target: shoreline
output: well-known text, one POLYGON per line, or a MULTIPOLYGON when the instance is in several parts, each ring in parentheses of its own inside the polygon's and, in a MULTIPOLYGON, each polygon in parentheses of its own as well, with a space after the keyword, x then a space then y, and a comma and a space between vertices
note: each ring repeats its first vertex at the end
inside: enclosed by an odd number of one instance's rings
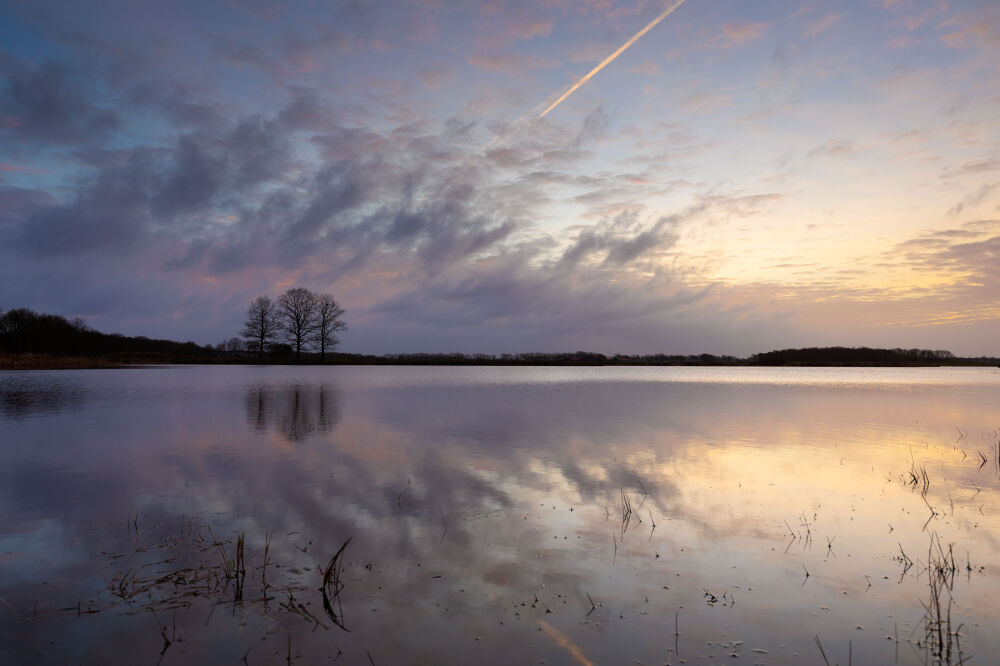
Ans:
POLYGON ((996 359, 957 359, 951 362, 919 363, 802 363, 768 364, 750 362, 616 362, 610 359, 606 363, 589 360, 571 361, 539 361, 473 358, 448 360, 436 357, 426 359, 408 358, 361 357, 353 355, 324 360, 284 358, 264 359, 242 358, 210 358, 144 355, 113 355, 96 357, 74 356, 60 356, 44 354, 0 355, 0 371, 96 369, 121 369, 157 365, 266 365, 289 366, 426 366, 515 367, 797 367, 810 368, 823 367, 836 368, 859 367, 871 368, 892 367, 1000 367, 996 359))

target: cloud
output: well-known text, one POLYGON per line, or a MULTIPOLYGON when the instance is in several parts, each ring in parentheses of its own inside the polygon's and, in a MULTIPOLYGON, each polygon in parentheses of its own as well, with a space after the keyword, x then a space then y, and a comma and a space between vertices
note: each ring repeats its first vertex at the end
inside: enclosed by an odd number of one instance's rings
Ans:
POLYGON ((337 55, 351 50, 369 46, 376 19, 373 7, 367 3, 349 2, 340 5, 326 16, 310 22, 308 26, 270 34, 266 40, 247 40, 242 36, 222 35, 215 37, 214 48, 230 61, 239 65, 259 70, 274 77, 280 77, 286 85, 299 76, 312 74, 325 67, 337 55))
MULTIPOLYGON (((417 349, 496 349, 518 343, 522 349, 549 347, 557 337, 591 347, 615 330, 624 335, 620 349, 653 349, 668 312, 694 307, 705 298, 704 291, 669 285, 669 271, 656 267, 657 280, 637 289, 628 271, 673 248, 681 227, 697 214, 621 217, 596 227, 599 249, 587 248, 586 231, 566 240, 532 228, 538 202, 547 200, 552 181, 583 191, 648 186, 649 177, 631 172, 588 176, 565 170, 608 133, 611 117, 598 105, 573 127, 548 123, 531 125, 508 141, 506 159, 475 153, 474 123, 461 119, 403 124, 379 130, 336 122, 317 93, 295 88, 287 91, 285 105, 268 116, 246 115, 227 123, 197 123, 170 143, 107 151, 62 198, 25 188, 0 189, 0 252, 7 261, 0 271, 0 302, 25 299, 32 305, 58 303, 57 311, 88 316, 94 326, 114 320, 128 332, 145 332, 153 321, 159 336, 182 330, 181 337, 230 335, 246 307, 245 299, 294 274, 311 286, 339 285, 365 349, 417 349), (297 159, 293 146, 306 142, 322 159, 307 163, 297 159), (579 334, 584 322, 595 317, 608 321, 579 334), (479 330, 482 336, 459 339, 462 331, 479 330), (526 164, 537 168, 512 180, 526 164), (160 321, 167 312, 178 314, 169 324, 160 321)), ((688 332, 692 344, 704 336, 688 332)))
MULTIPOLYGON (((843 273, 818 261, 815 243, 796 262, 787 251, 741 250, 779 230, 793 211, 816 215, 818 190, 806 187, 793 167, 815 159, 864 157, 879 174, 892 173, 884 155, 845 138, 829 138, 861 117, 857 100, 846 98, 833 120, 815 106, 811 62, 835 62, 843 84, 862 90, 882 67, 855 67, 864 55, 820 40, 775 58, 755 48, 776 35, 776 23, 720 20, 709 34, 676 32, 676 53, 715 55, 685 59, 685 90, 659 86, 633 104, 617 94, 615 105, 516 123, 559 77, 553 55, 595 63, 616 48, 615 36, 665 6, 504 2, 451 12, 434 3, 391 7, 352 2, 344 14, 289 5, 276 13, 253 0, 191 12, 92 9, 75 13, 53 0, 11 13, 40 37, 31 48, 16 40, 0 58, 0 226, 0 307, 19 306, 94 317, 92 324, 126 332, 214 341, 237 332, 250 296, 299 284, 344 298, 352 327, 344 346, 361 351, 566 349, 577 345, 617 351, 758 350, 786 332, 791 310, 818 312, 824 295, 842 304, 896 296, 863 283, 872 276, 864 259, 843 273), (795 286, 754 283, 730 288, 716 275, 753 282, 757 266, 770 266, 795 286), (746 137, 715 111, 728 105, 763 131, 746 137), (742 66, 777 70, 760 88, 740 74, 742 66), (779 181, 788 194, 759 189, 779 181)), ((933 216, 995 216, 996 153, 987 60, 973 49, 992 45, 990 29, 972 16, 935 12, 913 46, 930 46, 939 37, 961 50, 934 64, 939 102, 901 107, 900 93, 926 101, 926 62, 903 63, 913 75, 878 99, 884 127, 876 130, 895 158, 907 158, 905 180, 933 185, 913 200, 913 224, 934 224, 933 216)), ((954 235, 920 239, 900 250, 943 253, 958 244, 986 242, 986 236, 954 235)), ((797 30, 821 36, 859 16, 823 17, 826 11, 799 15, 797 30)), ((643 76, 660 73, 663 59, 643 56, 624 66, 643 76)), ((836 238, 826 217, 807 217, 795 228, 823 230, 827 241, 836 238)), ((887 18, 904 35, 910 6, 899 2, 887 18)), ((969 261, 979 261, 992 246, 962 249, 969 261)), ((869 199, 859 202, 861 217, 879 216, 869 199)), ((911 288, 931 289, 925 273, 911 288)), ((880 32, 870 43, 877 46, 893 35, 880 32)))
POLYGON ((898 344, 901 339, 912 340, 902 346, 942 346, 930 341, 946 339, 953 350, 960 345, 959 353, 994 353, 976 346, 976 340, 995 333, 1000 317, 999 299, 1000 269, 996 259, 1000 250, 1000 220, 985 219, 924 233, 901 241, 875 258, 858 264, 861 270, 838 271, 834 280, 815 279, 815 269, 806 274, 810 279, 791 289, 799 315, 826 322, 834 333, 833 341, 863 321, 873 339, 869 344, 898 344), (918 333, 927 326, 943 328, 947 333, 918 333), (867 284, 874 270, 878 274, 877 287, 867 284))
POLYGON ((132 87, 128 94, 130 101, 137 105, 155 109, 171 122, 183 127, 211 127, 221 125, 224 121, 224 113, 218 104, 206 99, 203 95, 182 84, 163 80, 157 81, 145 80, 139 82, 132 87))
POLYGON ((980 204, 994 191, 1000 186, 1000 181, 989 184, 983 184, 975 191, 966 196, 959 202, 949 209, 947 214, 950 216, 957 216, 967 209, 976 207, 980 204))
POLYGON ((974 162, 967 162, 957 169, 946 168, 941 175, 942 178, 949 178, 953 177, 980 174, 1000 170, 1000 159, 985 159, 974 162))
POLYGON ((808 38, 814 38, 830 29, 835 24, 840 20, 841 16, 832 12, 810 24, 802 33, 803 37, 808 38))
POLYGON ((551 32, 554 22, 553 20, 534 19, 515 22, 511 23, 511 32, 519 38, 527 40, 539 36, 548 36, 551 32))
POLYGON ((482 51, 478 51, 467 58, 467 62, 475 67, 491 72, 503 74, 513 77, 535 69, 555 67, 561 64, 556 59, 521 55, 514 53, 505 53, 482 51))
MULTIPOLYGON (((402 126, 386 134, 333 125, 311 135, 311 141, 329 157, 326 164, 293 177, 290 145, 303 127, 315 127, 299 95, 272 118, 246 117, 225 131, 182 134, 175 145, 162 149, 138 148, 119 152, 112 164, 102 167, 66 202, 20 196, 26 216, 9 222, 8 234, 25 256, 44 257, 60 254, 136 250, 158 238, 168 246, 188 249, 164 264, 172 270, 192 270, 199 266, 217 275, 256 265, 296 266, 322 252, 331 252, 341 270, 362 265, 376 252, 391 251, 420 262, 424 270, 445 270, 449 264, 488 250, 509 239, 522 223, 518 205, 490 202, 489 174, 466 160, 467 151, 457 149, 470 126, 446 122, 437 135, 415 126, 402 126)), ((578 141, 600 133, 603 121, 600 112, 584 120, 578 141)))
POLYGON ((1000 45, 1000 9, 995 4, 987 3, 976 9, 971 11, 962 12, 944 21, 938 28, 950 31, 941 36, 941 40, 950 47, 955 49, 970 48, 974 47, 983 50, 993 49, 1000 45))
POLYGON ((188 233, 202 228, 197 221, 190 229, 189 216, 202 214, 221 199, 242 195, 263 182, 278 182, 288 165, 287 128, 277 120, 267 121, 251 117, 220 133, 195 132, 181 135, 173 146, 162 148, 144 146, 105 153, 93 173, 79 182, 73 195, 64 201, 45 199, 25 213, 22 223, 11 230, 13 243, 30 256, 44 256, 69 253, 105 252, 135 249, 156 234, 188 233))
POLYGON ((915 38, 905 35, 890 39, 886 42, 886 46, 892 49, 902 49, 912 47, 917 45, 921 42, 915 38))
POLYGON ((755 340, 760 339, 751 322, 735 323, 723 304, 714 301, 710 290, 671 285, 663 276, 625 281, 607 279, 616 266, 601 264, 577 267, 568 275, 531 269, 527 256, 512 256, 481 264, 473 270, 452 272, 403 291, 379 306, 366 326, 376 337, 395 329, 411 348, 516 351, 584 348, 606 351, 660 349, 668 342, 675 349, 704 349, 721 345, 715 326, 723 319, 755 340))
POLYGON ((644 62, 632 67, 627 70, 629 73, 633 73, 645 75, 654 76, 659 73, 659 67, 657 63, 650 61, 646 61, 644 62))
POLYGON ((761 38, 770 26, 771 24, 767 22, 755 22, 744 21, 740 22, 725 23, 722 27, 724 38, 720 44, 720 48, 727 49, 732 49, 745 46, 761 38))
POLYGON ((236 64, 257 68, 275 75, 285 74, 285 69, 280 62, 276 59, 264 47, 248 44, 223 43, 221 48, 226 57, 236 64))
POLYGON ((662 215, 653 220, 640 218, 640 210, 636 208, 626 209, 593 225, 579 229, 574 239, 564 250, 556 265, 563 269, 569 269, 585 263, 607 267, 623 267, 654 253, 661 254, 671 249, 679 239, 680 231, 684 226, 707 216, 709 212, 716 211, 728 217, 748 217, 760 213, 765 206, 784 198, 779 192, 749 195, 728 195, 708 194, 697 197, 692 204, 680 211, 669 215, 662 215), (596 263, 590 259, 596 255, 602 260, 596 263))
POLYGON ((709 113, 726 107, 730 105, 730 99, 725 95, 713 90, 707 90, 689 94, 678 99, 674 102, 681 109, 690 114, 700 114, 709 113))
POLYGON ((573 46, 567 58, 569 62, 578 63, 587 63, 598 62, 616 49, 617 44, 609 42, 587 42, 585 43, 578 43, 573 46))
POLYGON ((421 69, 417 71, 417 76, 428 89, 436 91, 451 85, 457 80, 457 72, 450 68, 446 67, 429 69, 421 69))
POLYGON ((16 140, 43 144, 48 147, 60 146, 79 146, 107 136, 119 126, 119 117, 113 110, 96 106, 89 101, 85 84, 76 73, 71 72, 61 64, 49 62, 44 64, 19 68, 7 75, 0 96, 0 112, 5 120, 0 126, 0 132, 16 140))
POLYGON ((996 261, 1000 254, 1000 219, 982 219, 966 223, 959 227, 936 231, 899 243, 886 257, 893 261, 902 260, 911 270, 933 274, 946 274, 950 280, 936 289, 937 298, 942 298, 952 293, 950 309, 955 309, 974 302, 994 305, 1000 301, 1000 262, 996 261))
POLYGON ((825 143, 814 147, 808 151, 807 158, 813 158, 822 156, 841 157, 850 157, 857 153, 860 149, 855 143, 849 140, 837 139, 831 139, 825 143))
POLYGON ((676 219, 661 218, 651 225, 639 224, 638 211, 628 209, 615 217, 579 232, 575 240, 563 253, 557 264, 564 268, 572 268, 595 253, 604 253, 603 264, 621 266, 639 258, 642 254, 659 246, 669 246, 676 242, 676 234, 672 233, 672 226, 676 223, 676 219))

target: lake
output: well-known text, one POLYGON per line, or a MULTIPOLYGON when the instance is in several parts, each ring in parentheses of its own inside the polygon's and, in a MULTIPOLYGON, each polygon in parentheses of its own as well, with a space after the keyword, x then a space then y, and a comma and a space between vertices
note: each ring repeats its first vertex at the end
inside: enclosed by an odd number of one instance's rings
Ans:
POLYGON ((0 664, 441 664, 798 663, 989 663, 1000 651, 1000 374, 996 368, 607 368, 195 366, 103 370, 0 372, 0 664))

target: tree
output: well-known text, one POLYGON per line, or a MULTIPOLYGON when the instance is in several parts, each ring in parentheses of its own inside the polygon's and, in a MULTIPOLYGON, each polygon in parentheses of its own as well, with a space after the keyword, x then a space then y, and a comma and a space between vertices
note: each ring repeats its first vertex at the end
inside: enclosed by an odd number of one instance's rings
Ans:
POLYGON ((267 295, 262 295, 253 300, 249 306, 247 318, 241 335, 256 344, 259 358, 262 358, 266 344, 276 335, 279 329, 279 323, 274 303, 267 295))
POLYGON ((285 335, 285 339, 295 347, 296 360, 299 359, 303 342, 308 343, 315 326, 315 317, 317 302, 317 296, 306 288, 297 287, 289 289, 278 298, 278 312, 285 335))
POLYGON ((316 308, 315 312, 316 316, 314 339, 320 346, 321 360, 325 360, 325 352, 328 347, 332 348, 337 344, 338 340, 335 334, 340 331, 346 330, 346 324, 343 319, 344 310, 330 294, 322 294, 317 296, 316 308))

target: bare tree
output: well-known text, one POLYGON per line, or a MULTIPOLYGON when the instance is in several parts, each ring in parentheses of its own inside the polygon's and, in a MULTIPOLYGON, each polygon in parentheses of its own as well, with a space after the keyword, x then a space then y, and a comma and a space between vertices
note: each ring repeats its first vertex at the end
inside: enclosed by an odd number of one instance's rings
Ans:
POLYGON ((322 294, 317 296, 316 311, 316 321, 313 339, 320 344, 321 360, 325 360, 325 352, 328 347, 332 348, 337 344, 338 340, 335 334, 346 329, 346 324, 343 319, 344 310, 330 294, 322 294))
POLYGON ((258 356, 262 358, 266 344, 279 332, 279 323, 274 302, 267 295, 262 295, 252 301, 248 310, 247 319, 241 332, 242 336, 253 342, 257 346, 258 356))
POLYGON ((308 343, 315 326, 315 314, 317 303, 317 296, 306 288, 297 287, 289 289, 278 298, 278 312, 287 342, 294 344, 297 361, 299 359, 303 342, 308 343))

